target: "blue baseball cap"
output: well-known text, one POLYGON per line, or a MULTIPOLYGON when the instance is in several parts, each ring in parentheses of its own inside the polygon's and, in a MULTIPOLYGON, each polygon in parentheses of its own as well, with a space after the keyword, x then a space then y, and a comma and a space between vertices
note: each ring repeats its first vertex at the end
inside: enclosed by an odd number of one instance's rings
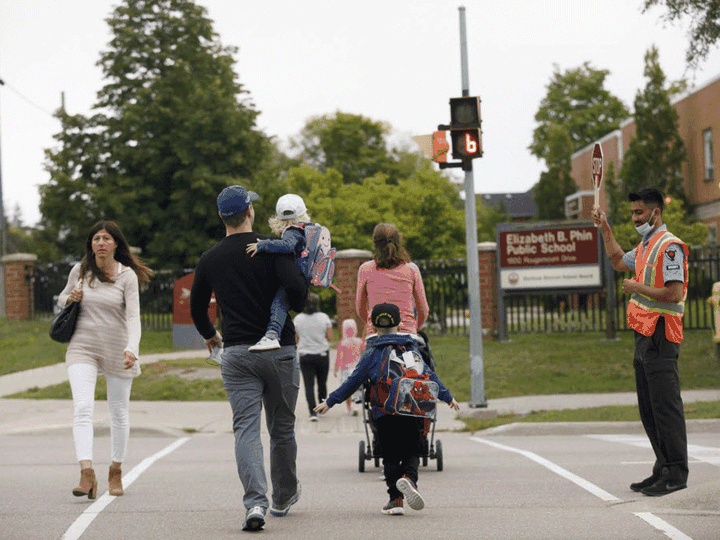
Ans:
POLYGON ((217 204, 220 215, 224 218, 233 216, 246 210, 252 202, 259 199, 259 195, 253 191, 249 191, 239 185, 233 185, 223 189, 217 198, 217 204))

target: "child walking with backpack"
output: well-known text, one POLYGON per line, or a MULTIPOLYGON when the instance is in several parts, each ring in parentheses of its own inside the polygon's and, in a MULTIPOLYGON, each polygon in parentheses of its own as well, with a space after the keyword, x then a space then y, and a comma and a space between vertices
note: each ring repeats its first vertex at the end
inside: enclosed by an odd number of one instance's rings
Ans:
MULTIPOLYGON (((334 272, 334 263, 335 249, 330 247, 330 235, 328 229, 312 222, 302 198, 294 194, 287 194, 280 197, 276 204, 276 216, 269 218, 269 224, 273 232, 282 238, 263 240, 249 244, 245 251, 254 257, 258 252, 277 253, 293 253, 300 269, 313 285, 337 288, 331 283, 334 272)), ((284 289, 280 287, 271 306, 271 318, 264 336, 259 342, 249 348, 250 351, 256 351, 276 349, 280 348, 279 337, 288 315, 287 300, 284 289)))
POLYGON ((384 303, 374 306, 370 320, 377 331, 377 337, 369 342, 357 366, 345 383, 329 395, 327 399, 315 408, 316 413, 324 413, 353 394, 367 378, 370 382, 372 410, 382 456, 389 501, 380 511, 386 515, 404 515, 403 500, 414 510, 423 510, 425 502, 417 488, 418 472, 423 440, 422 427, 425 418, 433 413, 436 399, 444 401, 455 410, 459 410, 459 405, 434 372, 426 367, 417 349, 417 342, 408 334, 396 334, 400 323, 400 310, 395 304, 384 303))

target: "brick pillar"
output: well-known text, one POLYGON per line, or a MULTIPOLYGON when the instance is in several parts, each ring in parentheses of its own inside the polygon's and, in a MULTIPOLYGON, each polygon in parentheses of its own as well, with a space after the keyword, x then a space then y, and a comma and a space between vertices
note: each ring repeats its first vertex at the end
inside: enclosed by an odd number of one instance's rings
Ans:
POLYGON ((335 259, 335 273, 334 284, 343 292, 336 295, 337 309, 337 325, 340 330, 342 327, 342 321, 346 319, 354 319, 357 324, 359 335, 363 335, 365 322, 360 320, 356 312, 356 299, 357 277, 359 267, 373 257, 370 251, 354 249, 346 249, 348 250, 337 251, 335 259))
POLYGON ((32 320, 34 316, 34 291, 33 287, 34 275, 34 267, 38 257, 32 254, 16 253, 2 258, 5 274, 6 318, 10 320, 32 320))
POLYGON ((480 294, 481 306, 481 324, 484 337, 490 339, 495 339, 499 332, 498 295, 498 280, 496 258, 496 243, 492 242, 478 243, 479 273, 480 294))

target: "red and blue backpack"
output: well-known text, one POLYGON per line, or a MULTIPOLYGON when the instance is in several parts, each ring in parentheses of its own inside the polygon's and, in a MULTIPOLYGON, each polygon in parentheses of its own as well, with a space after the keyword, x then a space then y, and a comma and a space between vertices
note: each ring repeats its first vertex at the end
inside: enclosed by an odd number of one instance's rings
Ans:
POLYGON ((375 352, 381 354, 380 375, 376 383, 371 388, 371 400, 381 412, 387 414, 412 416, 424 418, 434 418, 440 385, 430 379, 429 370, 418 351, 413 348, 395 344, 390 344, 375 352))

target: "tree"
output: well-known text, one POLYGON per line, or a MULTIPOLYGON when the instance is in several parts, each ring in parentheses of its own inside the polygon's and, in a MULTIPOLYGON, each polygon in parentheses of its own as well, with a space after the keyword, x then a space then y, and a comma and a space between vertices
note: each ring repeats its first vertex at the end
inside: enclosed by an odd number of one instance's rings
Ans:
POLYGON ((571 176, 571 158, 573 147, 571 136, 566 126, 550 123, 547 127, 547 147, 546 160, 549 170, 541 173, 540 179, 533 189, 533 198, 538 208, 538 218, 547 220, 564 219, 564 201, 567 196, 575 193, 576 189, 575 183, 571 176))
POLYGON ((621 101, 603 87, 609 71, 593 69, 588 61, 581 66, 561 73, 559 66, 555 65, 553 75, 547 87, 547 93, 541 102, 535 118, 539 125, 534 129, 532 142, 529 148, 532 154, 547 161, 549 156, 552 138, 552 126, 563 126, 567 131, 572 142, 572 153, 594 142, 619 126, 621 121, 630 115, 621 101))
POLYGON ((670 22, 688 17, 691 19, 689 32, 690 42, 686 54, 686 61, 691 68, 697 68, 700 62, 706 59, 712 46, 720 39, 720 0, 645 0, 643 12, 655 5, 665 5, 668 11, 664 18, 670 22))
POLYGON ((100 62, 106 83, 99 92, 94 115, 88 118, 57 111, 63 130, 55 137, 60 148, 47 151, 47 167, 52 178, 41 190, 42 225, 46 236, 59 243, 65 253, 76 253, 83 244, 85 232, 96 219, 112 219, 117 221, 133 245, 139 246, 150 261, 168 267, 189 267, 224 232, 215 207, 216 194, 228 184, 241 183, 250 189, 279 181, 268 158, 272 153, 271 143, 256 127, 257 110, 243 97, 246 93, 233 70, 235 48, 222 46, 204 9, 190 0, 124 0, 107 20, 112 36, 108 49, 101 53, 100 62))
POLYGON ((684 199, 685 195, 681 167, 686 158, 684 143, 678 131, 678 113, 671 103, 671 96, 686 88, 683 82, 673 84, 666 88, 666 78, 659 64, 657 48, 653 46, 646 52, 644 74, 648 82, 644 89, 637 92, 634 104, 636 135, 630 142, 622 164, 620 175, 625 193, 648 187, 654 187, 670 197, 684 199))
POLYGON ((390 183, 397 183, 399 179, 409 176, 416 167, 417 157, 406 152, 389 149, 387 138, 391 128, 386 124, 362 116, 337 111, 334 115, 325 115, 314 117, 308 120, 298 137, 292 140, 292 147, 299 150, 301 162, 321 172, 336 169, 341 175, 344 183, 353 183, 360 184, 364 179, 372 177, 379 173, 387 174, 390 183))
POLYGON ((541 173, 540 178, 532 192, 541 219, 564 219, 564 198, 575 192, 577 188, 570 175, 571 167, 571 155, 576 151, 596 141, 619 126, 621 121, 630 115, 621 101, 604 88, 605 79, 610 71, 594 69, 587 61, 582 66, 562 72, 556 64, 545 96, 535 116, 538 125, 533 132, 533 140, 529 148, 532 154, 545 161, 548 170, 541 173))
POLYGON ((372 250, 372 233, 376 223, 389 222, 396 224, 413 259, 452 258, 464 256, 465 234, 463 204, 459 196, 458 189, 426 163, 418 169, 414 175, 395 184, 389 183, 387 176, 380 174, 366 179, 360 184, 345 184, 340 174, 334 168, 322 173, 307 166, 291 169, 288 173, 289 188, 303 197, 312 219, 331 229, 333 245, 339 249, 363 249, 372 250))
MULTIPOLYGON (((689 218, 685 202, 681 199, 671 199, 665 204, 662 216, 663 222, 669 230, 689 246, 698 245, 705 245, 709 230, 705 224, 689 218)), ((630 203, 626 197, 618 203, 617 222, 613 224, 613 232, 618 243, 624 251, 628 251, 637 246, 641 238, 635 229, 631 219, 630 203)))

